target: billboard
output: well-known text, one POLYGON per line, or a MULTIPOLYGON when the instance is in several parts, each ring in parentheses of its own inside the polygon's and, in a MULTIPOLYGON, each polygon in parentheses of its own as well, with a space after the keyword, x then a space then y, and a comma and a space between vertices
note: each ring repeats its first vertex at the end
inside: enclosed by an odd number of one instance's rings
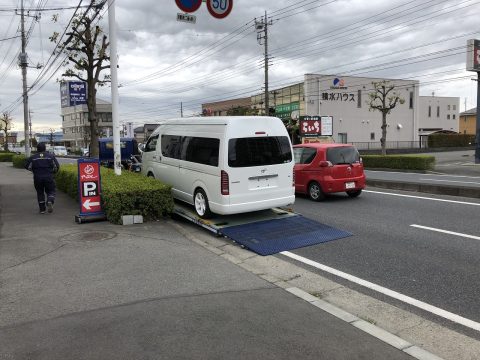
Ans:
POLYGON ((467 41, 467 56, 466 67, 467 71, 473 71, 480 72, 480 40, 477 40, 471 39, 467 41))
POLYGON ((300 120, 299 127, 300 136, 304 137, 333 136, 333 116, 300 116, 300 120))
POLYGON ((80 81, 66 81, 60 83, 61 107, 66 107, 84 104, 88 103, 87 102, 87 83, 80 81))

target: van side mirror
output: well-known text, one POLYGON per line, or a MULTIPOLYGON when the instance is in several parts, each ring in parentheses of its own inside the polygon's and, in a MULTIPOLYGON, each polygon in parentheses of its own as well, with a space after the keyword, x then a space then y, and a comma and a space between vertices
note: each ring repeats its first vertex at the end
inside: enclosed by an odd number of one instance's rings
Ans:
POLYGON ((145 146, 146 145, 142 143, 138 145, 138 148, 140 152, 144 152, 145 146))

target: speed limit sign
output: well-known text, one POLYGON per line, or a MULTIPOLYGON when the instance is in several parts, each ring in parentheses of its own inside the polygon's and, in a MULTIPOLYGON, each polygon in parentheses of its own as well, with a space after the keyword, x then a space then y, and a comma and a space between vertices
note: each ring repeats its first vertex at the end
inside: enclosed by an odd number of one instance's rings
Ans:
POLYGON ((227 17, 230 13, 232 9, 233 5, 233 0, 207 0, 207 7, 210 14, 216 18, 221 19, 227 17))

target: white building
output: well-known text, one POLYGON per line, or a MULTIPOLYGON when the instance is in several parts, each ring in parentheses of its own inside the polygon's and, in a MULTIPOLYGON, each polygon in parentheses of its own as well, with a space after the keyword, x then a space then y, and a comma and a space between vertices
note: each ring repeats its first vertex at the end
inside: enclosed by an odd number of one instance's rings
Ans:
POLYGON ((424 136, 439 131, 450 131, 458 133, 459 129, 459 119, 460 97, 438 97, 433 95, 431 96, 420 96, 419 111, 420 122, 419 123, 419 135, 424 136))
MULTIPOLYGON (((331 116, 333 120, 333 139, 339 143, 353 143, 362 149, 373 149, 380 148, 382 117, 381 112, 370 110, 368 104, 369 94, 374 92, 373 83, 385 81, 394 86, 394 90, 404 101, 402 105, 400 101, 387 117, 387 148, 411 148, 418 147, 421 141, 426 141, 425 136, 438 131, 458 132, 459 97, 437 97, 419 96, 420 83, 416 80, 374 78, 318 74, 305 74, 304 81, 273 90, 269 92, 270 111, 275 110, 275 115, 287 123, 297 119, 301 116, 331 116)), ((264 102, 264 93, 251 96, 251 110, 255 115, 265 115, 264 102)), ((240 99, 230 100, 230 106, 241 106, 240 99)), ((221 106, 224 102, 207 104, 211 106, 217 105, 221 106)))
POLYGON ((369 93, 373 92, 373 82, 380 82, 385 80, 395 87, 395 91, 406 101, 402 104, 398 103, 387 117, 387 141, 400 141, 405 142, 418 141, 418 114, 419 82, 414 80, 385 79, 328 75, 306 74, 304 83, 305 89, 305 115, 333 116, 333 132, 335 141, 340 143, 353 142, 380 142, 381 134, 382 114, 377 111, 370 111, 368 105, 369 93))
MULTIPOLYGON (((67 147, 76 149, 84 147, 88 147, 90 139, 90 124, 88 120, 88 108, 86 104, 81 105, 61 107, 63 138, 67 147)), ((97 107, 98 129, 100 137, 111 136, 113 127, 112 118, 112 107, 111 103, 98 99, 97 100, 97 107)))

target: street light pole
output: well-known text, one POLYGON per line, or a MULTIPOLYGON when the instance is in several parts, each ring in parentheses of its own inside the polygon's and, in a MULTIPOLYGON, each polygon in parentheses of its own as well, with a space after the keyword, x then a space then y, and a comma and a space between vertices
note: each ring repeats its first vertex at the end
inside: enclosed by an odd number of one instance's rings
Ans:
POLYGON ((480 72, 477 72, 477 92, 476 123, 476 139, 475 158, 475 162, 476 164, 480 164, 480 107, 479 109, 480 103, 480 72))
POLYGON ((110 61, 111 83, 112 109, 113 144, 114 156, 114 169, 116 175, 121 175, 121 164, 120 141, 120 132, 118 112, 118 85, 117 68, 118 64, 117 55, 117 43, 115 23, 115 0, 108 0, 108 15, 109 25, 110 47, 110 61))

